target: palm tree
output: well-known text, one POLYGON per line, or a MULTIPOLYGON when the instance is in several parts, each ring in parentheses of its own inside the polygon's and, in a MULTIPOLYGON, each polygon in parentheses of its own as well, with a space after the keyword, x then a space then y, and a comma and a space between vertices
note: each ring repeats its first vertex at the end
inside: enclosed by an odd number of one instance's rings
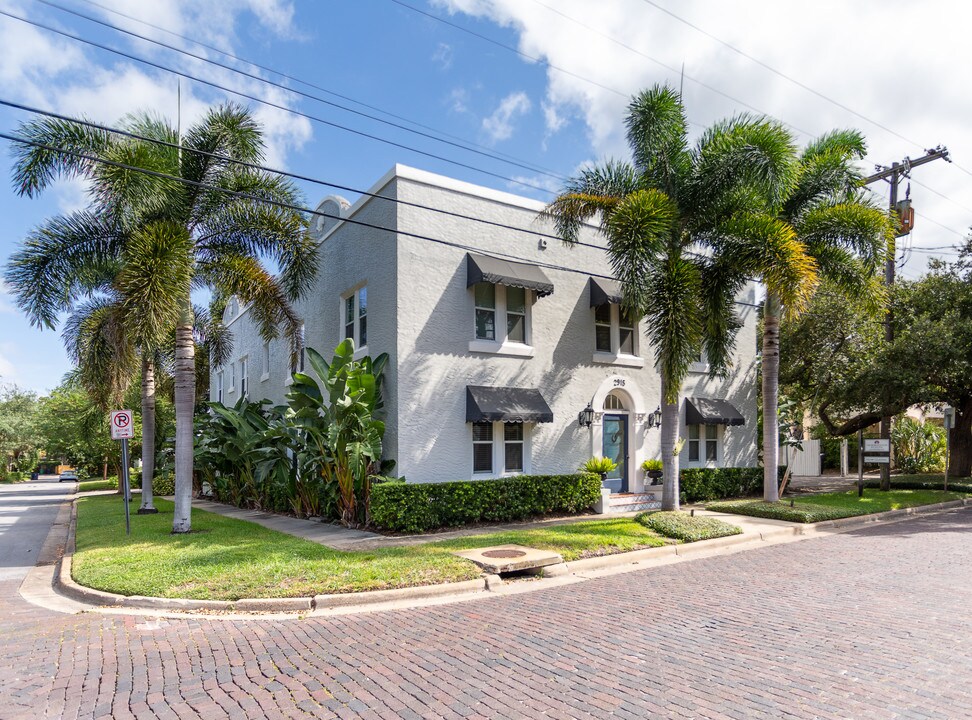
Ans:
POLYGON ((775 292, 795 301, 804 296, 815 277, 813 262, 778 220, 767 216, 765 208, 788 194, 795 180, 795 150, 789 134, 776 123, 743 115, 717 124, 705 131, 693 148, 689 148, 686 115, 679 95, 669 86, 656 86, 632 98, 625 121, 634 163, 610 162, 590 168, 568 182, 563 191, 545 210, 568 246, 577 242, 581 225, 598 215, 613 273, 622 285, 623 305, 636 316, 645 318, 646 334, 654 349, 661 379, 662 411, 663 509, 678 509, 678 411, 680 391, 690 364, 704 347, 714 374, 725 374, 739 323, 732 303, 745 280, 735 269, 722 241, 725 236, 764 241, 773 271, 765 276, 775 292))
MULTIPOLYGON (((832 131, 812 142, 800 154, 798 180, 779 206, 778 217, 815 261, 820 277, 856 302, 878 302, 883 295, 880 283, 876 282, 875 271, 882 263, 892 228, 886 210, 878 207, 860 191, 862 178, 853 163, 866 155, 866 143, 858 131, 832 131)), ((801 308, 788 303, 767 283, 768 289, 764 305, 762 349, 762 380, 764 501, 779 501, 778 474, 779 450, 778 409, 781 311, 796 312, 801 308)), ((732 249, 739 271, 763 278, 767 270, 759 244, 744 247, 737 242, 732 249)))
POLYGON ((163 119, 144 114, 126 117, 121 127, 140 137, 120 136, 81 122, 45 119, 24 124, 19 133, 27 141, 16 146, 15 182, 18 192, 33 197, 61 176, 87 179, 93 208, 85 215, 63 219, 70 232, 35 232, 10 260, 6 274, 20 305, 36 325, 54 327, 59 312, 70 311, 81 298, 106 296, 121 309, 135 344, 144 350, 155 349, 163 333, 175 336, 174 387, 176 418, 176 497, 173 533, 189 532, 193 466, 193 416, 195 400, 194 339, 199 329, 191 299, 193 289, 208 288, 217 299, 235 295, 250 306, 264 338, 270 341, 282 329, 296 354, 300 341, 300 320, 291 303, 307 290, 316 272, 315 245, 306 232, 299 193, 288 180, 241 163, 258 164, 263 156, 262 131, 248 110, 232 103, 213 108, 181 138, 163 119), (262 263, 270 259, 280 271, 276 277, 262 263))

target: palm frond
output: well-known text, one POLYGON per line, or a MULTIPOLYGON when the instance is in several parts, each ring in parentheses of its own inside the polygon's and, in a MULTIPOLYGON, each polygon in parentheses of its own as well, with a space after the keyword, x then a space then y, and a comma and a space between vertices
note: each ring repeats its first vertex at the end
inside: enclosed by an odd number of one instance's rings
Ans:
POLYGON ((814 249, 814 254, 827 245, 850 249, 865 264, 873 268, 884 262, 889 240, 893 231, 893 226, 886 210, 869 203, 855 201, 821 204, 815 206, 802 213, 795 224, 795 231, 808 247, 814 249))
POLYGON ((88 300, 79 305, 66 321, 62 336, 68 353, 77 365, 76 377, 97 406, 106 411, 112 405, 118 406, 139 367, 139 359, 129 340, 124 308, 115 296, 88 300))
POLYGON ((691 169, 692 160, 687 143, 687 117, 679 95, 673 88, 667 85, 657 85, 636 95, 629 105, 625 121, 628 142, 633 154, 636 166, 648 185, 664 191, 671 197, 676 197, 691 169))
POLYGON ((817 265, 790 225, 769 214, 736 215, 720 224, 717 232, 724 239, 722 251, 726 257, 730 257, 741 272, 762 279, 767 288, 767 292, 782 299, 788 313, 799 312, 810 299, 818 281, 817 265))
POLYGON ((637 171, 629 164, 617 161, 609 161, 604 164, 583 169, 578 177, 568 180, 558 197, 546 207, 540 217, 553 221, 558 234, 567 245, 574 245, 578 240, 581 227, 594 217, 600 215, 599 221, 603 224, 607 216, 620 199, 640 188, 640 181, 637 171))
POLYGON ((59 178, 90 178, 98 164, 94 161, 79 157, 71 152, 100 157, 112 144, 112 138, 109 133, 74 122, 52 118, 43 118, 20 124, 18 135, 29 141, 61 150, 56 150, 25 143, 13 143, 14 162, 13 181, 17 194, 34 197, 59 178))
POLYGON ((24 311, 33 326, 53 328, 60 312, 70 310, 72 303, 84 294, 102 289, 111 283, 118 266, 118 260, 124 246, 125 234, 112 218, 81 210, 69 216, 56 216, 49 219, 29 234, 22 247, 11 255, 4 270, 4 281, 11 287, 18 306, 24 311))
POLYGON ((142 349, 151 349, 160 346, 173 332, 179 318, 179 313, 189 287, 193 270, 192 243, 184 226, 170 222, 154 222, 140 227, 133 233, 123 252, 122 264, 116 283, 131 329, 132 340, 142 349))

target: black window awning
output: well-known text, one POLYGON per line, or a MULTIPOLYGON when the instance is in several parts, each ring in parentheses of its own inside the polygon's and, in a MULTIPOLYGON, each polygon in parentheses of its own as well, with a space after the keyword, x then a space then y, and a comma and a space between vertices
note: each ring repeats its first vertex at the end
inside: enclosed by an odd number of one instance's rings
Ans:
POLYGON ((466 386, 466 422, 498 421, 511 422, 528 422, 545 423, 553 421, 553 414, 539 390, 526 388, 475 386, 466 386))
POLYGON ((745 420, 741 413, 729 401, 717 399, 690 398, 686 400, 686 425, 694 425, 698 424, 709 425, 720 425, 737 426, 745 424, 745 420))
POLYGON ((499 284, 532 290, 540 297, 552 294, 554 290, 554 286, 539 267, 476 254, 467 253, 467 288, 481 282, 499 284))
POLYGON ((621 284, 617 281, 604 278, 600 278, 590 277, 590 307, 598 307, 607 304, 620 304, 622 300, 621 284))

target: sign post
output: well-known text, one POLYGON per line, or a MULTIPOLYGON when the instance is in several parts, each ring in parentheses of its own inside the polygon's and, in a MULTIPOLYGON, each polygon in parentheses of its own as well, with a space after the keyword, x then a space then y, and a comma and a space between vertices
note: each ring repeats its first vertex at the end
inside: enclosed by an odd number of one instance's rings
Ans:
POLYGON ((130 536, 130 503, 131 497, 129 475, 129 463, 128 440, 134 437, 134 430, 132 410, 117 410, 110 413, 110 430, 112 439, 121 441, 123 494, 125 509, 126 534, 130 536))
POLYGON ((886 465, 890 468, 890 439, 886 438, 868 439, 862 439, 863 432, 859 430, 859 458, 861 461, 859 471, 859 496, 863 496, 863 464, 868 463, 873 464, 886 465))
POLYGON ((947 492, 948 488, 949 463, 950 459, 950 431, 955 425, 955 408, 946 405, 943 414, 943 422, 946 438, 945 460, 944 483, 943 489, 947 492))

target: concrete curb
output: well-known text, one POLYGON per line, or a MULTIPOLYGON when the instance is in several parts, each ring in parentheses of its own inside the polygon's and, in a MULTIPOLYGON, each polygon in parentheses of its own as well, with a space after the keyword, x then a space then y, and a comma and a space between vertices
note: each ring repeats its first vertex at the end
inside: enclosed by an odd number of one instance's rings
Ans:
POLYGON ((94 607, 191 612, 198 611, 233 613, 288 613, 297 615, 306 614, 314 610, 338 607, 380 605, 461 595, 487 591, 486 577, 467 581, 355 593, 336 594, 291 598, 246 598, 232 601, 150 597, 146 596, 126 596, 107 592, 81 585, 74 581, 71 572, 75 547, 77 516, 76 499, 72 504, 70 525, 64 554, 54 574, 54 589, 70 598, 94 607))
POLYGON ((78 601, 93 610, 114 608, 187 613, 195 611, 214 612, 233 616, 275 613, 293 617, 345 608, 354 612, 391 608, 412 607, 437 601, 469 599, 474 595, 495 596, 588 579, 584 574, 593 571, 630 572, 657 564, 664 564, 748 549, 762 544, 804 539, 847 531, 870 523, 899 521, 913 517, 972 505, 972 498, 811 524, 796 523, 776 529, 682 544, 669 543, 664 546, 572 561, 556 567, 555 574, 530 584, 530 588, 516 589, 497 576, 484 575, 480 578, 460 582, 355 593, 327 594, 296 598, 253 598, 230 601, 125 596, 96 590, 76 583, 71 575, 76 533, 77 513, 76 499, 72 501, 70 522, 63 555, 53 575, 54 590, 60 594, 78 601))

